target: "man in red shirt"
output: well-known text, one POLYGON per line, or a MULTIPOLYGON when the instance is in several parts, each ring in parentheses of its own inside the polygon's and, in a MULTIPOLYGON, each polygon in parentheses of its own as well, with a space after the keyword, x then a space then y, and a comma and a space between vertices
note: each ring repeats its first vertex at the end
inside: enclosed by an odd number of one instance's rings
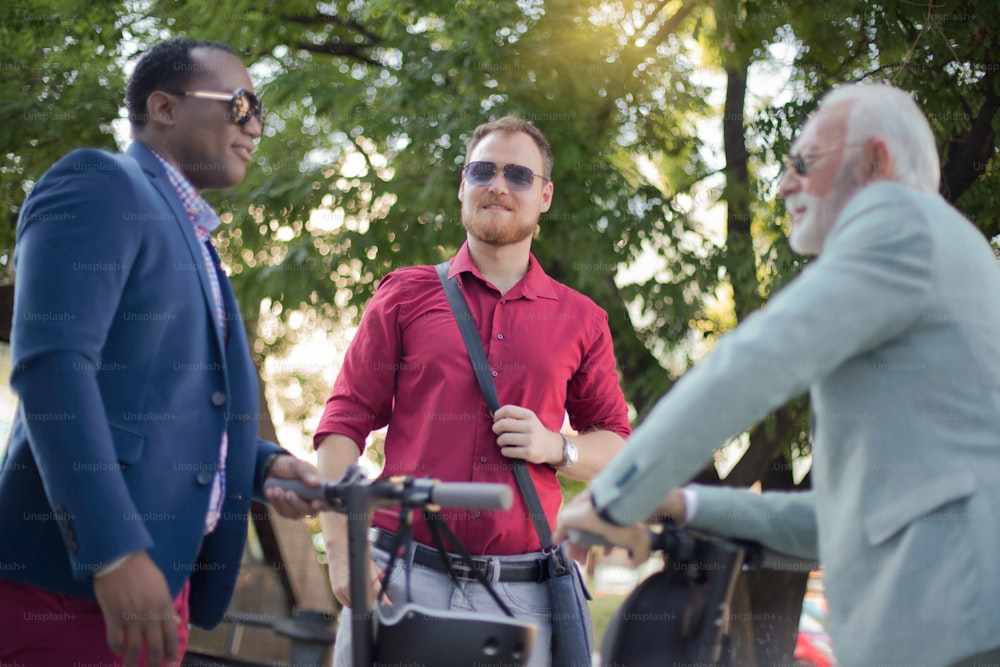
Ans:
MULTIPOLYGON (((449 277, 456 277, 479 331, 502 408, 490 414, 434 266, 402 268, 385 276, 367 308, 315 435, 320 470, 327 479, 337 479, 357 460, 371 431, 387 426, 384 475, 430 476, 445 481, 506 483, 514 487, 514 505, 510 511, 448 512, 449 525, 472 555, 493 561, 494 586, 517 616, 537 623, 538 632, 530 665, 549 664, 550 618, 547 588, 541 580, 541 545, 513 476, 510 459, 526 460, 549 524, 553 526, 562 498, 556 471, 588 481, 619 451, 630 432, 627 408, 618 380, 606 313, 586 297, 548 277, 530 252, 540 214, 551 207, 553 157, 546 137, 529 122, 510 116, 477 127, 467 148, 466 163, 458 193, 467 240, 451 263, 449 277), (560 433, 567 416, 577 435, 569 439, 560 433)), ((413 601, 435 608, 497 610, 478 585, 454 585, 435 554, 427 526, 418 518, 413 525, 417 545, 410 572, 413 601)), ((350 605, 345 516, 327 512, 322 518, 334 595, 346 606, 350 605)), ((395 513, 380 510, 374 518, 373 551, 377 560, 370 574, 375 588, 396 523, 395 513)), ((350 665, 350 623, 342 623, 336 642, 335 665, 350 665)))

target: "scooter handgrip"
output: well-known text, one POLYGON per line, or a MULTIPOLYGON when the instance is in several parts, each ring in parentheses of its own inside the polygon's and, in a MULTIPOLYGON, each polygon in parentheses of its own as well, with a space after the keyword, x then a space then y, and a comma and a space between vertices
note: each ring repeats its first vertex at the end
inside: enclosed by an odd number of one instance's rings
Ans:
POLYGON ((293 491, 302 499, 308 502, 315 500, 327 502, 323 485, 317 486, 310 486, 301 480, 297 479, 286 479, 272 478, 265 481, 264 487, 265 491, 270 488, 278 488, 289 491, 293 491))
POLYGON ((473 509, 510 509, 513 502, 513 494, 511 488, 505 484, 489 483, 444 482, 435 484, 431 492, 431 502, 442 507, 473 509))
POLYGON ((595 546, 611 547, 615 545, 608 541, 602 536, 591 532, 573 528, 567 531, 567 540, 571 543, 586 547, 595 546))

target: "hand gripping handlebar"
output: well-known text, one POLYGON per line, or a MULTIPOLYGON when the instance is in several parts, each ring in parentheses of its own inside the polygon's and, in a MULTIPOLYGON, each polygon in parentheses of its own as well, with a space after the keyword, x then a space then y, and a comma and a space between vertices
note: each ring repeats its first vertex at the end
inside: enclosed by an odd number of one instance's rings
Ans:
MULTIPOLYGON (((698 539, 728 542, 744 550, 743 569, 763 569, 802 572, 809 572, 819 568, 819 564, 815 561, 775 551, 751 540, 740 540, 699 533, 666 522, 659 531, 648 530, 651 543, 651 550, 661 552, 666 558, 687 561, 695 558, 694 542, 698 539)), ((569 529, 566 541, 584 546, 615 546, 600 535, 578 529, 569 529)))

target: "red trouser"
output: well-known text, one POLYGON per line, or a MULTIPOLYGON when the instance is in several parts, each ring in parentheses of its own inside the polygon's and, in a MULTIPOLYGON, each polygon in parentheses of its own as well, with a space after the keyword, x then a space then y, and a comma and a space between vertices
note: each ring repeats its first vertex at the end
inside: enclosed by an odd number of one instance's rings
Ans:
MULTIPOLYGON (((82 664, 95 664, 109 667, 124 664, 123 657, 113 654, 108 646, 102 612, 96 603, 0 578, 0 667, 69 667, 82 664)), ((189 616, 188 601, 189 583, 187 582, 173 603, 180 620, 178 631, 178 657, 183 657, 189 636, 188 625, 189 616)), ((147 667, 145 646, 138 664, 147 667)))

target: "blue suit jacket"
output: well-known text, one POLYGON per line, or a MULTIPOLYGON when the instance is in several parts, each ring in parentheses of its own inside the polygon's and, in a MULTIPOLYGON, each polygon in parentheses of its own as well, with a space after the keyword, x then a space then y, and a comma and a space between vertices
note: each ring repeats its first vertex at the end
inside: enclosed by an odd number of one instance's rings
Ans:
POLYGON ((870 667, 878 664, 942 666, 1000 644, 1000 532, 997 521, 1000 498, 1000 300, 1000 268, 984 236, 940 197, 888 182, 869 186, 850 201, 833 228, 821 256, 775 298, 720 341, 706 360, 683 377, 651 412, 620 453, 591 484, 596 504, 621 522, 643 519, 672 489, 691 478, 723 440, 742 431, 793 396, 809 390, 816 421, 811 492, 754 494, 738 489, 698 488, 694 527, 759 540, 778 550, 821 559, 830 611, 830 629, 839 664, 848 667, 870 667))
POLYGON ((193 227, 160 162, 147 147, 134 143, 125 155, 80 149, 63 158, 37 183, 23 207, 17 228, 15 305, 12 332, 12 385, 21 400, 0 474, 0 576, 79 597, 93 599, 92 573, 124 554, 146 549, 165 575, 173 595, 191 578, 191 622, 210 627, 219 622, 228 604, 240 565, 252 495, 260 496, 264 466, 278 446, 258 438, 258 385, 238 307, 227 277, 218 271, 228 319, 228 337, 217 324, 208 276, 193 227), (202 535, 223 430, 228 432, 225 503, 221 520, 210 536, 202 535))

